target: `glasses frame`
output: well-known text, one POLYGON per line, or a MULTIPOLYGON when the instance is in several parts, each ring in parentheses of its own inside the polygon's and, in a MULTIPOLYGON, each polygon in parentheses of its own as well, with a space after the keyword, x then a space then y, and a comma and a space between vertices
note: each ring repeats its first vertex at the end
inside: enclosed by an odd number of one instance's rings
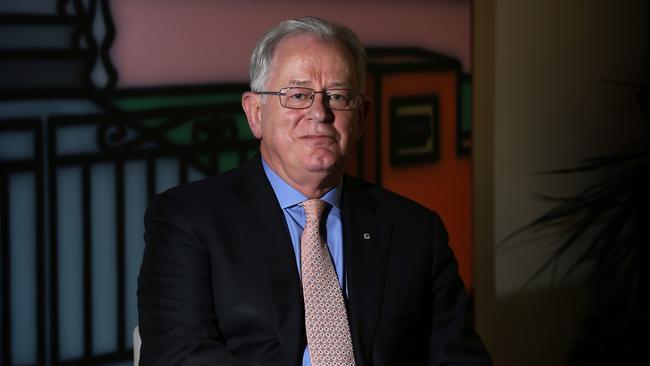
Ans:
POLYGON ((277 95, 280 103, 282 107, 289 109, 294 109, 298 110, 310 108, 313 104, 315 99, 315 94, 321 94, 325 97, 329 96, 329 92, 341 90, 351 91, 354 97, 353 102, 351 108, 332 108, 329 103, 329 99, 326 99, 326 106, 331 110, 336 110, 349 111, 357 109, 361 103, 361 94, 357 92, 352 89, 346 88, 336 88, 326 89, 321 91, 317 91, 311 88, 303 87, 285 87, 280 89, 276 92, 270 91, 256 91, 255 93, 259 95, 277 95), (309 105, 302 107, 289 107, 284 104, 282 100, 282 96, 285 96, 290 89, 300 89, 309 90, 312 92, 310 100, 309 105))

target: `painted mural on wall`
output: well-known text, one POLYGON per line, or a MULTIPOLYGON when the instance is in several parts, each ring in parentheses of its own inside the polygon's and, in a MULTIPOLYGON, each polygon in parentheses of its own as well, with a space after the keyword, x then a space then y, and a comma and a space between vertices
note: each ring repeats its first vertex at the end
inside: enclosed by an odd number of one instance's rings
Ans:
MULTIPOLYGON (((131 363, 131 331, 136 324, 136 281, 142 250, 142 217, 150 196, 169 187, 239 166, 257 151, 257 143, 249 131, 240 104, 240 94, 248 88, 247 82, 210 85, 127 89, 117 88, 119 75, 109 54, 116 33, 108 0, 63 0, 0 4, 0 216, 0 355, 2 365, 85 365, 131 363)), ((374 105, 366 133, 349 172, 382 184, 441 212, 451 232, 465 282, 471 287, 470 263, 463 263, 471 258, 471 229, 468 102, 468 79, 457 60, 420 49, 370 48, 369 88, 374 105), (467 202, 455 199, 465 194, 467 202)))

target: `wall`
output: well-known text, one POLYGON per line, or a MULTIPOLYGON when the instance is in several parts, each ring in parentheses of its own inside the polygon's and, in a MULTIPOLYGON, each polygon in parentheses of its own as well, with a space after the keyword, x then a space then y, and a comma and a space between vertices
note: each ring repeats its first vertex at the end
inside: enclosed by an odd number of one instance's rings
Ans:
POLYGON ((305 0, 299 3, 289 0, 266 1, 260 0, 231 1, 223 0, 158 1, 154 0, 112 0, 111 5, 118 32, 112 51, 113 60, 120 73, 120 86, 143 86, 248 80, 248 58, 257 40, 269 29, 284 19, 307 15, 314 15, 340 22, 351 27, 366 45, 406 45, 424 47, 460 59, 466 71, 470 70, 470 1, 434 1, 412 0, 351 1, 335 0, 325 2, 305 0))
MULTIPOLYGON (((614 151, 643 133, 639 112, 635 107, 633 89, 607 83, 607 79, 639 83, 648 79, 648 3, 643 0, 621 2, 611 1, 564 1, 526 2, 511 0, 491 0, 474 3, 474 40, 475 126, 474 185, 476 225, 476 298, 478 326, 492 352, 497 365, 561 365, 571 342, 575 339, 581 319, 588 306, 585 270, 559 284, 549 273, 522 290, 522 285, 547 256, 554 240, 533 235, 521 238, 513 243, 520 246, 505 250, 500 242, 507 235, 542 213, 549 206, 532 198, 532 193, 570 194, 592 181, 596 176, 549 177, 537 173, 546 170, 573 166, 582 159, 614 151)), ((561 263, 556 270, 561 271, 568 263, 561 263)))
MULTIPOLYGON (((257 40, 269 29, 284 19, 310 14, 337 21, 350 26, 366 46, 417 46, 459 59, 465 72, 470 72, 470 43, 471 1, 426 1, 418 0, 394 1, 390 0, 349 2, 336 0, 325 3, 310 1, 300 2, 285 0, 271 2, 255 0, 237 2, 223 1, 161 1, 143 0, 137 1, 115 0, 110 3, 117 31, 111 55, 119 74, 118 87, 199 84, 248 80, 248 57, 257 40)), ((427 173, 410 177, 411 186, 417 185, 416 189, 400 189, 399 185, 382 182, 386 187, 440 212, 451 235, 451 244, 460 262, 460 271, 467 287, 472 291, 472 246, 470 182, 471 178, 471 156, 459 156, 455 153, 456 111, 447 114, 441 143, 443 152, 435 167, 417 166, 397 169, 398 175, 419 170, 427 173), (426 185, 419 180, 426 176, 426 185)), ((401 90, 401 95, 418 94, 417 90, 401 90)), ((455 106, 449 110, 455 110, 456 97, 444 99, 455 106)), ((373 156, 369 155, 366 160, 371 164, 373 156)), ((366 123, 373 123, 369 117, 366 123)))
MULTIPOLYGON (((435 50, 461 60, 465 71, 469 71, 471 2, 467 1, 395 0, 328 1, 194 0, 30 1, 9 0, 0 2, 2 18, 0 44, 3 55, 0 79, 0 131, 0 232, 1 302, 0 364, 43 365, 66 363, 90 365, 130 359, 131 331, 137 323, 135 288, 142 244, 142 217, 148 196, 172 185, 197 178, 214 167, 221 170, 247 155, 248 141, 239 141, 226 151, 215 144, 219 152, 207 158, 204 137, 220 136, 218 131, 202 130, 207 123, 229 113, 205 112, 207 102, 228 109, 232 100, 237 108, 240 90, 228 89, 216 97, 212 88, 154 90, 150 87, 247 81, 247 59, 256 39, 269 27, 286 18, 311 13, 352 25, 367 45, 414 46, 435 50), (116 92, 96 93, 90 83, 100 89, 114 81, 103 60, 91 46, 88 53, 77 50, 95 43, 87 40, 94 39, 101 50, 108 46, 120 77, 116 92), (113 44, 110 23, 104 23, 105 5, 110 5, 117 33, 113 44), (85 24, 91 24, 93 31, 86 33, 85 24), (195 125, 200 134, 191 134, 195 125), (65 9, 59 14, 57 3, 65 9), (124 88, 146 87, 138 90, 124 88)), ((470 157, 464 156, 463 166, 468 173, 470 157)), ((469 216, 469 203, 458 210, 469 216)), ((462 187, 469 190, 469 178, 462 187)), ((468 273, 469 264, 460 270, 468 273)))

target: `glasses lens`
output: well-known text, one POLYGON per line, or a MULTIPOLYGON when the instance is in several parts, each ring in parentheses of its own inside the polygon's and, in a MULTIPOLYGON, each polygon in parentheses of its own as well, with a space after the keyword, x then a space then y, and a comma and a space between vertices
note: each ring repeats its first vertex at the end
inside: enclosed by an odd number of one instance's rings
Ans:
POLYGON ((347 89, 331 89, 324 92, 315 92, 312 88, 294 87, 289 87, 280 90, 280 100, 282 105, 287 108, 298 109, 304 109, 308 108, 312 105, 315 93, 324 93, 324 99, 330 109, 335 110, 350 110, 356 108, 359 97, 357 93, 347 89))
POLYGON ((313 98, 314 90, 307 88, 292 87, 294 88, 287 88, 282 91, 281 98, 282 103, 285 107, 290 108, 295 108, 299 109, 304 108, 308 108, 311 104, 313 98))
POLYGON ((346 110, 355 108, 356 98, 356 94, 349 90, 343 89, 333 89, 327 91, 327 98, 330 109, 346 110))

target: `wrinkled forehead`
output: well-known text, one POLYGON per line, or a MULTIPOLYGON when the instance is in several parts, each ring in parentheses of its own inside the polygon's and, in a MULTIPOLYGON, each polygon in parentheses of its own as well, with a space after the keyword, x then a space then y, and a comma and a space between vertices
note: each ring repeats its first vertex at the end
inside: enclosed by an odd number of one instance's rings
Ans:
POLYGON ((277 44, 272 55, 268 82, 280 82, 292 84, 284 86, 301 86, 310 87, 317 82, 326 82, 328 87, 335 87, 358 88, 358 83, 354 60, 351 54, 341 41, 330 39, 325 39, 309 34, 287 36, 277 44))

